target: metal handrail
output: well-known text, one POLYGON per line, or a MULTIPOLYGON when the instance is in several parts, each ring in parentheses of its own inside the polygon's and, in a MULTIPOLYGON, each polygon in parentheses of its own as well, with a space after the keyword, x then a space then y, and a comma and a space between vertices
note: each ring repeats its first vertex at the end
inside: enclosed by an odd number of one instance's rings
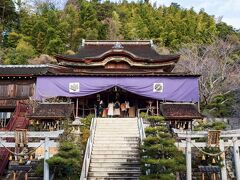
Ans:
POLYGON ((88 173, 90 162, 91 152, 92 154, 93 142, 95 133, 96 125, 96 118, 93 118, 91 122, 90 131, 90 135, 87 142, 84 158, 83 165, 82 164, 82 169, 81 173, 80 180, 86 180, 88 175, 88 173))
MULTIPOLYGON (((140 139, 140 144, 143 145, 143 141, 146 137, 145 131, 145 127, 144 126, 142 117, 138 117, 138 121, 137 119, 138 124, 140 139)), ((146 171, 146 174, 148 174, 148 171, 146 171)), ((144 165, 147 166, 147 164, 144 165)))
POLYGON ((137 111, 137 117, 140 118, 140 113, 145 111, 146 112, 147 112, 147 108, 139 108, 137 111))
POLYGON ((140 113, 142 112, 146 112, 147 115, 157 115, 157 113, 153 111, 157 111, 157 108, 153 107, 154 106, 150 107, 149 106, 146 108, 139 108, 138 111, 138 117, 140 117, 140 113))
POLYGON ((143 119, 140 117, 138 117, 138 126, 139 130, 140 140, 141 144, 143 144, 143 140, 146 138, 144 124, 143 123, 143 119))

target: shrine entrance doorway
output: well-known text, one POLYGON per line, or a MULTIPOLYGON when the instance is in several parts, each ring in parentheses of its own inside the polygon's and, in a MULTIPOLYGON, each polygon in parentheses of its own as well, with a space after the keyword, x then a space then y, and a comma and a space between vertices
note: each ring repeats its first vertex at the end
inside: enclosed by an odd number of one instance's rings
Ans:
POLYGON ((158 109, 158 103, 160 103, 160 101, 150 98, 138 95, 125 90, 116 86, 113 87, 104 91, 87 96, 81 97, 77 97, 71 98, 75 105, 75 115, 79 117, 84 117, 90 114, 95 114, 97 118, 98 117, 118 117, 122 118, 127 117, 134 117, 138 116, 139 112, 143 111, 157 115, 158 109), (118 109, 120 110, 120 114, 118 114, 108 115, 112 113, 107 112, 111 109, 111 103, 113 106, 113 110, 118 109))

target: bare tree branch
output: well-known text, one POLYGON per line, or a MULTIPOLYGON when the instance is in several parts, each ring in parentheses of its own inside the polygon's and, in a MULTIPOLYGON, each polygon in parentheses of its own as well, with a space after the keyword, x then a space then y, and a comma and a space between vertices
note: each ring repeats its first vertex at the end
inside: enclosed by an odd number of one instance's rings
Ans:
POLYGON ((202 100, 205 104, 207 104, 212 101, 212 100, 216 95, 234 91, 240 87, 240 81, 239 75, 240 65, 231 58, 231 54, 237 50, 239 50, 239 47, 227 40, 226 41, 220 40, 216 40, 215 42, 209 45, 189 45, 181 49, 180 52, 182 56, 178 64, 173 71, 190 73, 195 74, 201 74, 200 81, 200 89, 202 100))

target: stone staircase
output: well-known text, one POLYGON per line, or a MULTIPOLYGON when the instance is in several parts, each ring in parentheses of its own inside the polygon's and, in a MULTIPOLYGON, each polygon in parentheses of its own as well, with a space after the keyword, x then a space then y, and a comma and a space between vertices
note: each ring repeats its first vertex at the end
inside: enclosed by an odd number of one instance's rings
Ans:
POLYGON ((137 122, 137 118, 98 118, 96 128, 90 164, 88 176, 88 180, 116 179, 139 179, 140 174, 139 149, 139 132, 137 122))

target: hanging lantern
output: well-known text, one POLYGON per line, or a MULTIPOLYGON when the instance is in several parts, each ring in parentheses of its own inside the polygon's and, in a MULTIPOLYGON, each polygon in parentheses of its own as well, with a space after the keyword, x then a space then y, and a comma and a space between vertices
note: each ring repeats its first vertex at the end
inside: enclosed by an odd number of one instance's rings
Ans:
POLYGON ((11 154, 9 157, 9 161, 12 161, 13 158, 11 154))
POLYGON ((39 125, 39 121, 37 120, 36 124, 39 125))
POLYGON ((32 154, 31 153, 29 160, 31 160, 32 162, 33 158, 32 154))
POLYGON ((212 164, 215 164, 216 162, 214 157, 212 160, 212 164))
POLYGON ((177 127, 177 129, 180 129, 180 124, 178 122, 177 127))
POLYGON ((202 160, 206 160, 204 153, 202 156, 202 160))
POLYGON ((34 122, 31 118, 31 120, 29 120, 29 124, 32 125, 34 124, 34 122))
POLYGON ((21 157, 20 156, 19 164, 22 164, 23 162, 23 158, 21 157))

